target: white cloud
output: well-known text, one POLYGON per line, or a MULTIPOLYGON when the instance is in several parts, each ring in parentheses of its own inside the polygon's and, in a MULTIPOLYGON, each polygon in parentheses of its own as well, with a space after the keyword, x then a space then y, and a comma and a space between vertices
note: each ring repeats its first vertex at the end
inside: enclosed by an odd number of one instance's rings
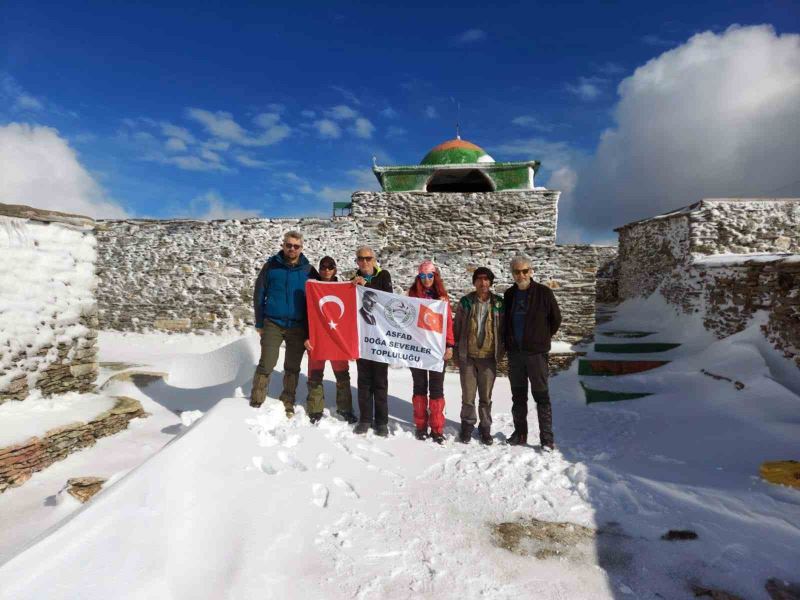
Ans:
POLYGON ((695 35, 686 43, 655 58, 639 68, 619 85, 619 100, 614 113, 615 125, 602 134, 595 156, 585 168, 579 169, 574 213, 568 217, 588 228, 606 233, 613 227, 687 205, 704 197, 770 195, 772 190, 781 189, 781 195, 800 194, 797 169, 800 157, 800 34, 777 35, 771 26, 733 27, 720 34, 707 32, 695 35))
POLYGON ((473 28, 474 29, 469 29, 463 32, 454 38, 454 42, 460 45, 472 43, 485 39, 488 36, 484 30, 473 28))
POLYGON ((522 115, 512 119, 512 123, 521 127, 533 129, 541 131, 550 131, 554 128, 551 124, 545 123, 537 117, 529 115, 522 115))
POLYGON ((598 77, 579 77, 577 82, 573 84, 567 84, 566 89, 580 98, 585 101, 591 101, 600 97, 603 91, 603 85, 608 80, 598 77))
POLYGON ((248 167, 253 168, 266 168, 268 165, 268 163, 262 160, 254 159, 251 157, 243 154, 235 155, 235 159, 241 164, 248 167))
POLYGON ((335 122, 328 119, 322 119, 314 122, 313 124, 316 128, 320 137, 327 138, 333 138, 333 139, 341 137, 341 129, 335 122))
POLYGON ((380 111, 382 116, 383 116, 390 119, 398 118, 399 114, 395 109, 390 106, 387 106, 387 107, 380 111))
POLYGON ((330 88, 340 93, 347 100, 353 104, 357 105, 361 105, 360 99, 350 90, 341 86, 334 85, 330 88))
POLYGON ((30 95, 23 93, 16 98, 15 103, 15 108, 21 110, 42 110, 44 107, 43 103, 34 97, 30 95))
POLYGON ((190 214, 185 216, 197 219, 208 220, 241 219, 260 217, 262 213, 258 210, 244 208, 228 202, 215 190, 211 190, 193 199, 190 203, 190 214))
POLYGON ((326 115, 330 118, 337 120, 350 120, 355 118, 358 116, 358 112, 346 105, 337 105, 326 111, 326 115))
POLYGON ((188 148, 186 144, 182 139, 172 137, 165 142, 165 146, 167 150, 179 152, 184 151, 188 148))
POLYGON ((144 159, 164 164, 168 164, 176 166, 184 170, 195 171, 230 171, 228 167, 216 160, 210 160, 195 156, 167 156, 155 154, 144 156, 144 159))
POLYGON ((371 169, 349 169, 346 173, 354 182, 358 190, 372 191, 376 191, 381 188, 375 175, 371 169))
POLYGON ((353 192, 353 190, 349 188, 336 188, 329 186, 325 186, 320 190, 319 195, 321 199, 330 202, 340 202, 349 201, 353 192))
MULTIPOLYGON (((230 112, 219 111, 213 112, 197 108, 189 108, 186 113, 190 118, 201 123, 212 136, 236 144, 244 146, 265 146, 274 144, 288 137, 291 130, 287 125, 276 122, 267 126, 264 131, 254 134, 241 127, 233 118, 230 112)), ((264 120, 263 113, 256 118, 264 120)))
POLYGON ((0 127, 0 203, 22 204, 44 209, 75 213, 97 218, 121 218, 126 216, 125 210, 106 196, 103 190, 88 171, 81 164, 75 152, 54 128, 18 123, 12 123, 0 127))
POLYGON ((424 113, 427 118, 433 119, 438 117, 438 113, 435 107, 431 105, 429 105, 425 107, 424 113))
POLYGON ((401 127, 395 126, 389 126, 387 130, 387 137, 401 137, 407 134, 407 130, 401 127))
POLYGON ((371 138, 375 127, 369 120, 363 117, 358 117, 355 121, 351 130, 354 135, 360 138, 367 139, 371 138))
POLYGON ((192 144, 196 141, 193 135, 186 129, 172 124, 168 122, 161 122, 159 125, 163 135, 169 138, 174 138, 182 141, 188 144, 192 144))
POLYGON ((257 115, 253 120, 255 124, 263 128, 269 128, 274 126, 279 123, 281 118, 279 114, 275 112, 268 113, 261 113, 257 115))
POLYGON ((6 101, 13 111, 39 111, 44 109, 44 103, 24 90, 20 84, 11 75, 0 73, 0 97, 6 101))
POLYGON ((651 46, 662 47, 674 46, 678 42, 668 39, 662 37, 662 36, 655 34, 649 34, 641 37, 641 41, 646 44, 651 46))
POLYGON ((293 172, 289 172, 285 173, 286 180, 287 179, 295 184, 298 191, 304 194, 308 194, 313 193, 313 189, 309 182, 305 179, 299 176, 293 172))

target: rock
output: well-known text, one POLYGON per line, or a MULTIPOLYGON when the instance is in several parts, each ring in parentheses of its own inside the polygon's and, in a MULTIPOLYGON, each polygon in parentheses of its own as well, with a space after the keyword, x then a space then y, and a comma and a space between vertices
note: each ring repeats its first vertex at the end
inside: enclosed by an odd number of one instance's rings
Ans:
POLYGON ((669 530, 668 532, 661 536, 661 540, 673 541, 694 540, 698 538, 698 534, 693 531, 689 530, 669 530))
POLYGON ((520 555, 527 556, 531 555, 539 559, 568 555, 575 547, 595 539, 596 531, 592 529, 571 523, 560 523, 541 521, 534 518, 528 521, 515 523, 509 522, 492 525, 494 536, 493 542, 500 547, 520 555))
POLYGON ((690 588, 695 597, 707 597, 713 600, 745 600, 740 596, 738 596, 725 591, 709 588, 695 584, 691 584, 690 588))
POLYGON ((762 463, 760 470, 760 476, 765 480, 771 483, 776 484, 784 485, 800 489, 800 462, 792 460, 776 461, 762 463))
POLYGON ((800 600, 800 584, 792 583, 774 578, 770 578, 766 583, 764 587, 772 600, 800 600))
POLYGON ((79 477, 77 478, 72 478, 67 481, 67 492, 82 503, 86 502, 98 492, 99 492, 106 480, 105 478, 97 477, 79 477))

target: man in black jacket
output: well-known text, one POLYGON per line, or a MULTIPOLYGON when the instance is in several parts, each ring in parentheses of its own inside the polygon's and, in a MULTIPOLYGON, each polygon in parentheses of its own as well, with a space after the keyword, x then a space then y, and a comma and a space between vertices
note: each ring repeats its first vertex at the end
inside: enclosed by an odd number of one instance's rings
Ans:
POLYGON ((552 450, 555 446, 552 425, 552 413, 548 384, 548 355, 551 345, 551 339, 561 325, 561 314, 555 297, 551 289, 532 280, 533 271, 529 260, 522 256, 515 256, 510 263, 515 284, 504 293, 505 316, 503 336, 508 355, 509 377, 512 394, 512 413, 515 430, 507 442, 512 445, 527 445, 528 381, 536 404, 541 446, 552 450))
MULTIPOLYGON (((376 434, 383 437, 388 436, 388 364, 361 358, 357 360, 358 384, 359 421, 353 431, 358 434, 366 434, 372 425, 376 434)), ((360 246, 356 252, 356 261, 358 268, 353 281, 358 285, 391 293, 393 289, 389 272, 377 266, 375 252, 368 246, 360 246)), ((374 306, 372 302, 370 308, 374 306)))

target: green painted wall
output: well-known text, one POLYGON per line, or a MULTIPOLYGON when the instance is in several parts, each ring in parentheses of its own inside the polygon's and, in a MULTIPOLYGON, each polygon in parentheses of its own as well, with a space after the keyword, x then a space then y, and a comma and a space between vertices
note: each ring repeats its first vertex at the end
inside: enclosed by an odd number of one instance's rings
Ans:
POLYGON ((498 171, 487 170, 486 173, 494 182, 497 191, 516 189, 527 189, 529 184, 528 167, 519 167, 521 168, 498 171))

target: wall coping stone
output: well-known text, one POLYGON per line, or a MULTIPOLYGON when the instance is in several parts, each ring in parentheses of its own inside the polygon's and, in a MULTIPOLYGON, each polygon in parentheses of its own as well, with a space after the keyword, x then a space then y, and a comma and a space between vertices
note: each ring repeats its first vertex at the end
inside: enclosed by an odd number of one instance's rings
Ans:
POLYGON ((32 220, 47 223, 58 223, 74 227, 80 229, 92 229, 95 223, 94 219, 86 216, 69 213, 40 209, 25 205, 17 205, 0 203, 0 216, 4 216, 32 220))

